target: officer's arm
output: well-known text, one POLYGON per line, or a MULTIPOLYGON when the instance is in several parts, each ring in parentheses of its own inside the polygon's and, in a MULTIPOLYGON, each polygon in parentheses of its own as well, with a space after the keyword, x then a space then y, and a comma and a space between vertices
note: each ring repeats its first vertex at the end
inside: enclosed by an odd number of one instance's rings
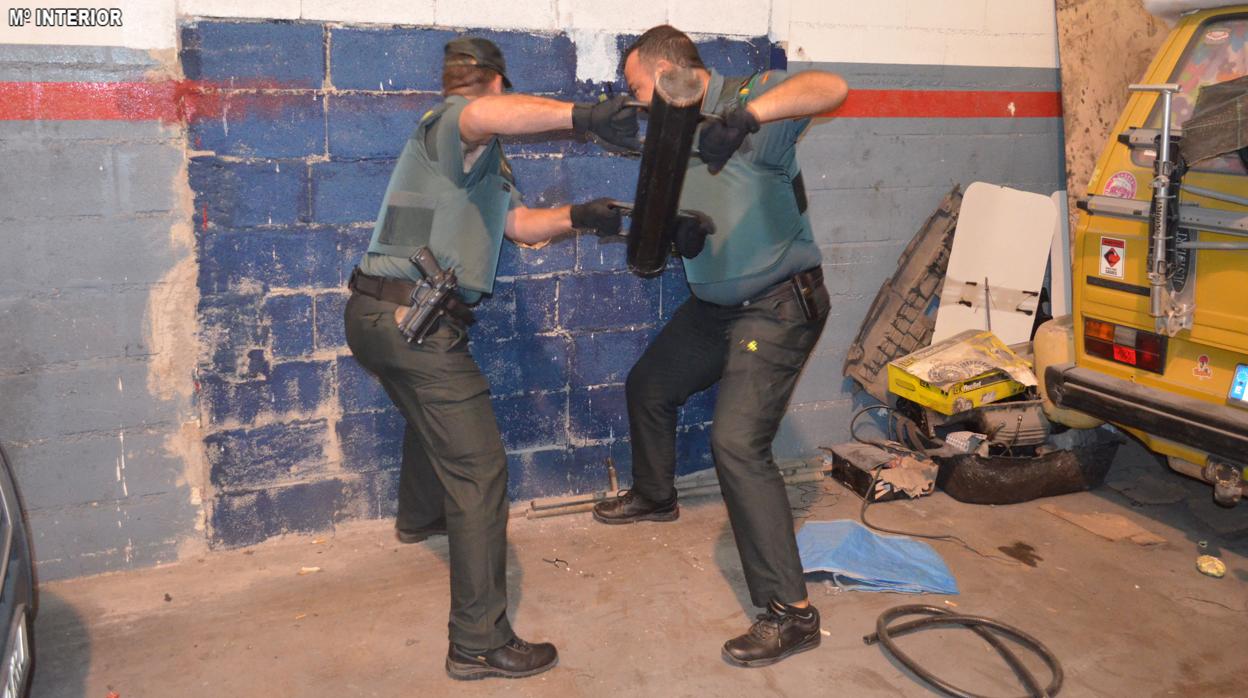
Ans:
POLYGON ((811 70, 792 74, 781 83, 748 102, 748 108, 761 123, 787 119, 817 116, 831 111, 842 105, 848 94, 848 86, 840 76, 829 72, 811 70))
POLYGON ((527 244, 538 244, 572 231, 570 205, 553 208, 535 208, 517 207, 509 211, 506 221, 505 232, 506 237, 516 242, 527 244))
POLYGON ((496 135, 519 135, 571 129, 573 104, 552 99, 522 94, 480 96, 474 99, 464 108, 459 119, 459 129, 462 140, 469 144, 481 143, 496 135))

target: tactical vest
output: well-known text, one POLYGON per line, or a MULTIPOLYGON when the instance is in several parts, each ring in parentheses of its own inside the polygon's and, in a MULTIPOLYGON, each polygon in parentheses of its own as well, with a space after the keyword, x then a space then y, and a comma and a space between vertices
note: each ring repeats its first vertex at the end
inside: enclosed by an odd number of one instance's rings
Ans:
POLYGON ((389 182, 368 251, 407 259, 421 246, 430 247, 442 268, 455 270, 460 288, 487 294, 492 292, 514 181, 497 137, 493 138, 461 186, 447 179, 436 167, 426 151, 425 140, 428 130, 454 101, 464 98, 454 96, 424 116, 404 148, 389 182))
MULTIPOLYGON (((708 284, 746 277, 762 272, 778 263, 793 242, 809 225, 804 213, 806 207, 800 172, 761 165, 740 157, 732 157, 718 174, 710 175, 707 165, 698 158, 692 157, 687 171, 680 201, 681 208, 703 211, 712 217, 717 232, 707 237, 705 248, 698 256, 683 261, 687 280, 693 284, 708 284)), ((714 110, 718 113, 735 103, 743 104, 756 76, 725 79, 714 110)))

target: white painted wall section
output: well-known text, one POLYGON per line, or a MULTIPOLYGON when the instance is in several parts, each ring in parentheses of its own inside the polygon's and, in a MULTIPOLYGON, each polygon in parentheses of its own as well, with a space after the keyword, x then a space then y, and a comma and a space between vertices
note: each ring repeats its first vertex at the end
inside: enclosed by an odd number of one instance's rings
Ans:
POLYGON ((1058 64, 1055 3, 1051 0, 873 0, 789 0, 788 49, 790 60, 803 61, 1056 68, 1058 64))

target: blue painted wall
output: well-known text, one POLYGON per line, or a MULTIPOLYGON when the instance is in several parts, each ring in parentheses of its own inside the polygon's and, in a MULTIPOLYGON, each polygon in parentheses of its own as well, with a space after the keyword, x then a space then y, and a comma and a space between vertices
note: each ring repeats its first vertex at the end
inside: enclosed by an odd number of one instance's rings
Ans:
MULTIPOLYGON (((422 113, 438 101, 441 50, 452 31, 414 28, 355 28, 296 22, 203 22, 183 28, 182 66, 189 79, 222 85, 229 106, 218 115, 193 121, 188 131, 199 265, 201 356, 197 379, 210 481, 210 537, 215 544, 246 545, 283 532, 324 529, 345 518, 388 516, 394 507, 403 423, 378 385, 350 356, 341 331, 346 279, 367 243, 394 160, 422 113)), ((623 385, 628 370, 660 325, 689 294, 679 267, 655 280, 643 280, 625 272, 623 244, 568 238, 536 251, 504 243, 495 295, 480 306, 470 348, 490 380, 496 413, 510 460, 510 495, 516 499, 606 487, 606 457, 612 456, 627 483, 629 459, 623 385)), ((637 162, 610 155, 565 133, 550 139, 523 138, 506 146, 528 206, 550 206, 602 196, 632 199, 637 162)), ((576 81, 576 49, 567 36, 481 31, 502 47, 516 90, 586 100, 606 87, 576 81)), ((713 399, 699 395, 684 408, 680 422, 681 473, 710 467, 707 428, 713 399)), ((701 45, 707 63, 731 74, 766 68, 771 52, 767 40, 720 40, 701 45)))

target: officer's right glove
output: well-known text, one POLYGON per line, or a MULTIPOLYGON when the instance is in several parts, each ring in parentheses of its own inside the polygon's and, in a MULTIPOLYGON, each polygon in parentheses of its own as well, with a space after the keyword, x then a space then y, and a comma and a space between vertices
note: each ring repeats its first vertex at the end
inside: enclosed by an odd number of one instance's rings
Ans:
POLYGON ((572 122, 574 131, 580 136, 591 132, 604 142, 619 147, 639 151, 643 148, 638 136, 639 127, 636 107, 625 106, 629 96, 622 94, 601 102, 575 104, 572 111, 572 122))
POLYGON ((621 211, 611 205, 612 200, 608 198, 599 198, 580 204, 575 204, 570 207, 570 215, 572 227, 578 231, 590 232, 602 237, 619 235, 621 227, 621 211))
POLYGON ((711 218, 706 214, 699 211, 682 211, 677 221, 673 242, 673 246, 679 255, 686 258, 696 257, 703 249, 707 235, 715 233, 715 225, 711 218))

